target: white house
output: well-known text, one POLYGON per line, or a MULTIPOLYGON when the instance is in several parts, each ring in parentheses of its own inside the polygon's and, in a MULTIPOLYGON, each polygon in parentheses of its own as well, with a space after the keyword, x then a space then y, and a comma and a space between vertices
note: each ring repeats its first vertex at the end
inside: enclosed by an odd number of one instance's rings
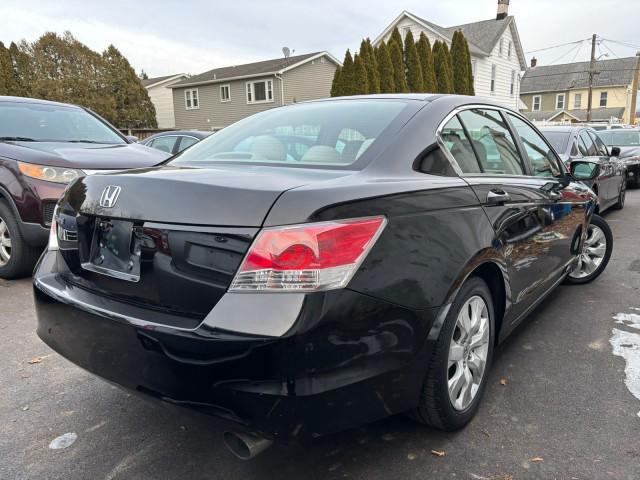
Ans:
POLYGON ((404 39, 410 30, 417 41, 423 31, 432 44, 437 40, 446 42, 450 48, 454 31, 461 30, 467 39, 471 55, 475 90, 476 95, 489 98, 517 110, 519 106, 520 73, 528 68, 514 17, 508 15, 509 0, 498 0, 498 13, 495 19, 448 27, 442 27, 404 10, 372 43, 376 45, 383 41, 388 41, 393 29, 397 27, 404 39))
POLYGON ((173 94, 170 86, 189 77, 185 74, 175 74, 173 75, 145 79, 141 80, 142 85, 146 88, 151 101, 155 108, 158 128, 163 129, 170 129, 175 127, 175 118, 174 111, 173 94))

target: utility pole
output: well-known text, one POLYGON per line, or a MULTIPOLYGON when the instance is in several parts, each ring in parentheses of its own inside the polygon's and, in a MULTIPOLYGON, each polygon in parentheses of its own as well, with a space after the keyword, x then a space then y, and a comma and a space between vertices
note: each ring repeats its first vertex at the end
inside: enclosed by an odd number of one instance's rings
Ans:
POLYGON ((592 41, 591 57, 589 73, 589 82, 588 101, 587 118, 587 122, 591 122, 592 120, 593 84, 594 82, 594 77, 596 73, 595 69, 596 61, 596 50, 597 34, 593 34, 592 41))

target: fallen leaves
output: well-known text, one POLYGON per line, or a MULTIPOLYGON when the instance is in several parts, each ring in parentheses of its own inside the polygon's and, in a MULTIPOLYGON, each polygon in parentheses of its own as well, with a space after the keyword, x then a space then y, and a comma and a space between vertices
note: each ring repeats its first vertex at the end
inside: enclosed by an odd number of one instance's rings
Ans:
POLYGON ((38 356, 31 359, 26 362, 29 364, 37 364, 41 363, 44 359, 50 356, 51 355, 47 355, 43 356, 38 356))
POLYGON ((542 462, 545 460, 541 457, 537 456, 535 457, 534 457, 529 461, 536 463, 542 462))
POLYGON ((435 456, 439 457, 443 457, 446 456, 446 452, 443 450, 431 450, 431 453, 435 456))
POLYGON ((508 380, 506 378, 502 378, 503 379, 500 379, 499 383, 501 384, 499 385, 506 386, 508 384, 508 380))

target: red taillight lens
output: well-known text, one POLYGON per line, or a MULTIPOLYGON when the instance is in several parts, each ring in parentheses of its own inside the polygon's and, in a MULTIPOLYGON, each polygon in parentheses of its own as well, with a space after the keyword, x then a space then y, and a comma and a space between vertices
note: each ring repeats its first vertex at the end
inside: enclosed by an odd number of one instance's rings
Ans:
POLYGON ((313 291, 343 288, 348 283, 386 224, 385 217, 371 217, 362 219, 334 221, 265 229, 259 233, 243 262, 230 287, 230 291, 313 291))

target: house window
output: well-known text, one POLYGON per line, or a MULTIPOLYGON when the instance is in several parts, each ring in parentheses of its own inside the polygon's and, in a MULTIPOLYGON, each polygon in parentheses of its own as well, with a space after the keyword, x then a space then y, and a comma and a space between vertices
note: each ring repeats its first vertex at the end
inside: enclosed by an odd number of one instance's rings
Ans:
POLYGON ((541 109, 541 96, 539 95, 537 95, 533 97, 532 110, 535 111, 540 111, 541 109))
POLYGON ((497 67, 496 65, 492 65, 491 76, 491 93, 495 93, 496 85, 497 67))
POLYGON ((581 109, 581 100, 582 94, 580 93, 576 93, 574 97, 574 108, 577 109, 581 109))
POLYGON ((273 87, 272 80, 260 80, 262 81, 247 82, 247 102, 248 104, 273 102, 273 87))
POLYGON ((515 93, 515 87, 516 75, 516 71, 514 70, 513 69, 511 74, 510 93, 512 97, 515 93))
POLYGON ((508 45, 507 57, 510 59, 511 59, 512 51, 512 42, 513 41, 509 40, 508 45))
POLYGON ((503 54, 503 49, 504 39, 501 39, 499 43, 499 56, 502 56, 503 54))
POLYGON ((223 102, 229 102, 230 100, 230 85, 226 84, 228 85, 224 85, 220 86, 220 101, 223 102))
POLYGON ((600 93, 600 101, 599 106, 603 108, 606 108, 607 106, 608 96, 608 92, 605 91, 600 93))
POLYGON ((198 89, 185 90, 185 106, 186 110, 199 109, 199 100, 198 89))
POLYGON ((476 77, 477 67, 477 62, 476 60, 472 60, 472 74, 474 81, 476 77))
POLYGON ((404 26, 406 27, 402 27, 402 36, 403 40, 407 38, 406 37, 410 30, 410 27, 408 26, 404 26))
POLYGON ((557 110, 561 110, 565 108, 565 95, 564 93, 562 94, 557 94, 556 99, 556 108, 557 110))

